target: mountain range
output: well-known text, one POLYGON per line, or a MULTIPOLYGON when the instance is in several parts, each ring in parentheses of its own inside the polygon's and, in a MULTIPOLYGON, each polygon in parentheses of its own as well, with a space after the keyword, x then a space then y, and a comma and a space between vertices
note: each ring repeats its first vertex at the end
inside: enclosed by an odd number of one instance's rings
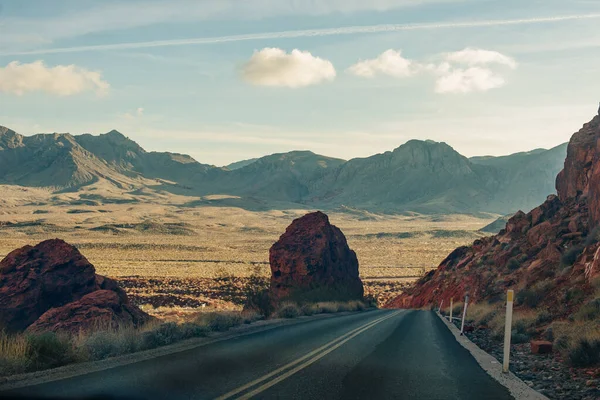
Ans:
POLYGON ((191 196, 225 195, 244 200, 234 203, 243 207, 248 202, 260 203, 267 208, 276 203, 291 207, 334 209, 341 207, 387 213, 486 213, 509 214, 521 209, 528 211, 554 191, 554 178, 561 169, 566 155, 566 144, 548 150, 542 149, 500 157, 464 157, 447 144, 431 141, 412 140, 391 151, 365 158, 358 158, 347 161, 315 154, 309 151, 293 151, 235 163, 223 168, 200 163, 188 155, 165 152, 149 152, 116 130, 99 135, 42 134, 23 136, 5 127, 0 127, 0 184, 51 188, 56 191, 77 191, 101 181, 132 195, 141 188, 191 196))

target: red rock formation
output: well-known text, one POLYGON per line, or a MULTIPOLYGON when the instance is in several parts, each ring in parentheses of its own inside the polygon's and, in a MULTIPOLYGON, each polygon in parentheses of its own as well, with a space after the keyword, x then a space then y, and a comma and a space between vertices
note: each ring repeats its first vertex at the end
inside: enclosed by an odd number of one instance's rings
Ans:
POLYGON ((53 308, 49 310, 27 328, 26 333, 39 333, 48 331, 59 332, 68 332, 73 334, 101 329, 115 329, 121 326, 138 326, 148 321, 148 316, 138 308, 128 303, 127 298, 124 293, 111 290, 96 290, 78 300, 57 308, 53 308))
POLYGON ((545 203, 526 214, 520 211, 509 220, 505 229, 495 236, 477 240, 471 247, 461 247, 448 256, 435 271, 430 272, 404 293, 390 302, 387 307, 412 307, 417 308, 439 303, 443 300, 447 305, 452 296, 456 301, 468 293, 475 302, 482 300, 493 301, 502 300, 507 289, 530 289, 543 282, 553 288, 541 297, 541 304, 549 306, 557 316, 566 316, 581 305, 581 298, 571 301, 568 292, 576 288, 586 295, 592 292, 589 282, 600 275, 600 252, 595 229, 600 223, 600 115, 596 117, 573 136, 569 144, 564 170, 557 177, 558 196, 550 195, 545 203), (572 268, 563 264, 573 262, 568 258, 574 258, 575 262, 572 268))
MULTIPOLYGON (((95 268, 76 248, 59 239, 43 241, 34 247, 28 246, 13 251, 0 262, 0 327, 10 332, 23 331, 50 310, 73 304, 91 293, 99 291, 109 291, 119 298, 126 310, 130 308, 125 292, 119 288, 115 281, 95 274, 95 268)), ((146 314, 134 311, 131 320, 140 321, 150 318, 146 314)), ((96 302, 99 308, 100 303, 96 302)))
POLYGON ((321 212, 314 212, 294 220, 277 242, 270 248, 270 264, 272 273, 270 291, 271 299, 275 301, 291 297, 297 299, 314 301, 321 300, 338 300, 361 299, 363 295, 363 285, 359 277, 358 262, 355 252, 350 249, 344 236, 340 229, 330 224, 328 216, 321 212))

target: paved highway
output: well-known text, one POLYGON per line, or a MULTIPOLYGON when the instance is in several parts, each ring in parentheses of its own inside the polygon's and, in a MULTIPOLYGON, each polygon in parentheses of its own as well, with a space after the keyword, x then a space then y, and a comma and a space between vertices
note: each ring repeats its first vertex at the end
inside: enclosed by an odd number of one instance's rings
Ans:
POLYGON ((279 327, 215 343, 190 350, 107 370, 22 389, 17 393, 24 396, 45 396, 63 398, 77 398, 102 395, 112 398, 157 399, 353 399, 511 399, 509 392, 485 373, 471 356, 454 338, 447 328, 431 311, 379 310, 333 317, 309 319, 297 324, 279 327))

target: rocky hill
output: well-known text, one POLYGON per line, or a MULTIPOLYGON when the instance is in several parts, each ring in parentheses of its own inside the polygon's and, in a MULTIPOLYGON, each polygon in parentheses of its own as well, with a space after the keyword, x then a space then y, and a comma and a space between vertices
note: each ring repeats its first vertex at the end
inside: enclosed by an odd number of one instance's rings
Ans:
POLYGON ((458 248, 447 257, 436 270, 429 273, 410 289, 389 303, 388 307, 422 307, 461 298, 468 292, 474 302, 487 302, 496 303, 502 301, 507 289, 516 289, 518 306, 545 309, 549 313, 548 320, 570 318, 580 309, 588 306, 589 301, 593 301, 600 274, 600 238, 597 227, 600 223, 600 151, 597 146, 600 135, 600 116, 596 116, 571 138, 563 170, 558 175, 556 182, 558 196, 550 195, 544 203, 528 213, 519 212, 510 218, 505 228, 497 235, 478 240, 471 246, 458 248))
POLYGON ((275 154, 223 168, 200 163, 187 155, 164 152, 148 152, 135 142, 115 130, 101 135, 40 134, 29 137, 22 136, 7 128, 0 127, 0 184, 42 187, 74 191, 100 181, 124 191, 129 201, 140 189, 162 191, 191 196, 226 195, 238 198, 223 203, 265 209, 282 207, 336 209, 343 207, 388 213, 418 212, 425 213, 473 213, 486 212, 508 214, 520 209, 528 210, 543 200, 550 191, 554 175, 561 169, 565 147, 516 154, 511 156, 466 158, 445 143, 412 140, 392 151, 365 158, 346 161, 303 151, 275 154))

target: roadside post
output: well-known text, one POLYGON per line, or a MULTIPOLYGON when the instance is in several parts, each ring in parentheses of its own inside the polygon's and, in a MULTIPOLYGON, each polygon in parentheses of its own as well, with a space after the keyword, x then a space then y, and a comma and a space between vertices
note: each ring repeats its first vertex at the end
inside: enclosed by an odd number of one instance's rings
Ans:
POLYGON ((443 298, 442 300, 439 307, 438 313, 441 315, 443 303, 443 298))
POLYGON ((453 309, 453 298, 450 299, 450 303, 449 320, 452 324, 453 322, 453 317, 452 319, 453 309))
POLYGON ((464 333, 464 328, 467 310, 468 305, 469 295, 465 295, 464 307, 462 319, 461 324, 461 331, 460 335, 462 336, 464 333))
POLYGON ((505 324, 504 343, 503 368, 504 373, 509 373, 510 351, 512 327, 513 304, 514 296, 514 290, 508 290, 507 293, 506 318, 505 324))

